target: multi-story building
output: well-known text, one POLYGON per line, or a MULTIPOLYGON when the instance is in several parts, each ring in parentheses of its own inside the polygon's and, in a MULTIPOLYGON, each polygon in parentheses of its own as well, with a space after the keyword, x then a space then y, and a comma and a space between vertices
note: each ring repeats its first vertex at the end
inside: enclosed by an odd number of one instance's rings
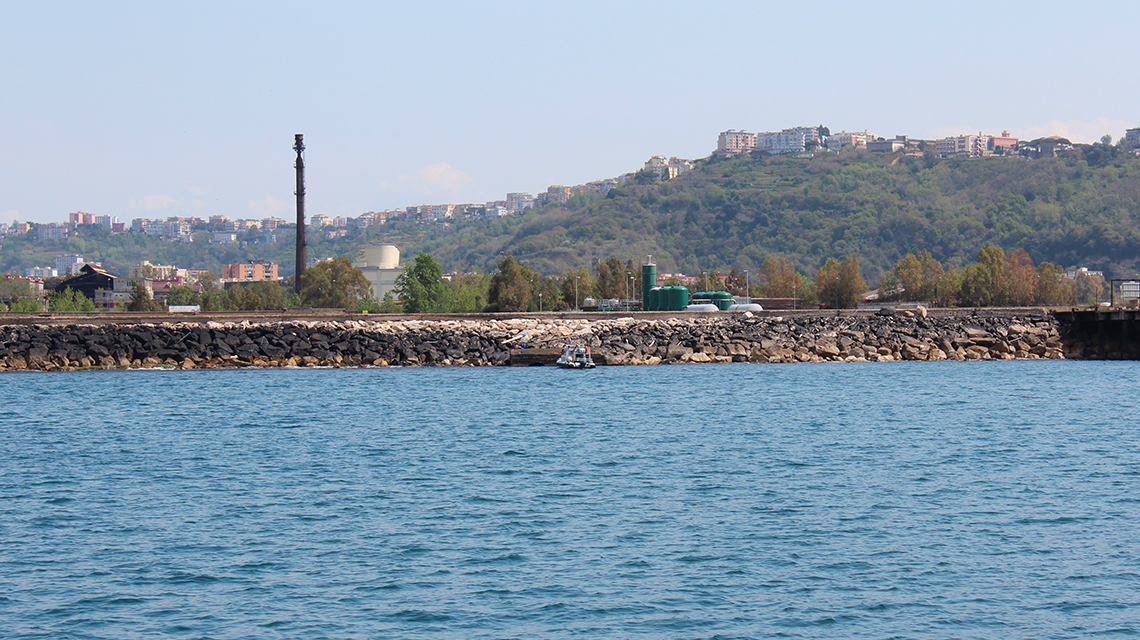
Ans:
POLYGON ((119 222, 118 221, 117 217, 106 215, 94 216, 95 224, 108 230, 112 230, 114 225, 119 222))
POLYGON ((1124 140, 1125 146, 1129 149, 1140 149, 1140 128, 1126 129, 1124 140))
POLYGON ((820 145, 823 141, 818 127, 797 127, 775 132, 765 132, 756 134, 756 148, 772 153, 792 153, 805 151, 810 144, 820 145))
POLYGON ((361 229, 366 228, 374 223, 374 217, 368 212, 357 217, 348 219, 348 228, 355 229, 361 229))
POLYGON ((874 141, 874 136, 868 129, 861 132, 847 132, 845 131, 831 134, 827 138, 826 145, 829 150, 838 151, 848 147, 855 148, 866 148, 868 141, 874 141))
POLYGON ((49 277, 56 277, 59 275, 59 271, 52 267, 30 267, 25 270, 25 276, 30 277, 42 278, 49 277))
MULTIPOLYGON (((692 170, 693 165, 692 161, 675 157, 667 158, 659 156, 653 156, 645 163, 644 170, 652 172, 660 179, 671 179, 688 172, 692 170)), ((594 192, 593 183, 584 186, 586 192, 594 192)))
POLYGON ((86 263, 81 255, 61 255, 55 257, 54 261, 56 271, 60 274, 66 276, 73 276, 78 274, 79 270, 86 263))
POLYGON ((455 205, 441 204, 439 205, 429 205, 429 220, 438 220, 451 218, 454 206, 455 205))
POLYGON ((908 141, 907 136, 899 135, 892 139, 873 139, 868 141, 866 147, 868 151, 876 153, 894 153, 905 149, 908 141))
POLYGON ((96 224, 96 222, 94 214, 87 213, 79 211, 81 212, 77 212, 69 213, 69 224, 73 225, 96 224))
POLYGON ((274 281, 278 280, 278 264, 268 261, 261 261, 251 260, 245 263, 235 263, 225 265, 222 270, 222 281, 239 282, 274 281))
POLYGON ((552 185, 547 188, 547 202, 554 202, 563 203, 569 200, 573 193, 572 187, 561 185, 552 185))
POLYGON ((162 280, 167 280, 187 277, 187 270, 178 268, 174 265, 168 265, 152 264, 150 261, 144 260, 139 265, 130 267, 128 272, 131 279, 145 279, 143 278, 162 280))
POLYGON ((750 151, 757 147, 757 135, 746 131, 730 129, 719 134, 717 145, 717 153, 721 155, 733 155, 750 151))
POLYGON ((329 216, 322 214, 316 214, 311 216, 309 221, 309 225, 315 228, 319 228, 325 226, 329 224, 329 216))
POLYGON ((957 156, 972 157, 981 157, 987 149, 988 141, 984 136, 969 134, 945 138, 935 141, 935 150, 942 157, 953 157, 957 156))
POLYGON ((1012 136, 1009 131, 1003 131, 1001 136, 987 136, 988 140, 987 149, 992 152, 1000 154, 1012 153, 1016 151, 1019 143, 1019 139, 1012 136))
POLYGON ((62 239, 69 237, 70 233, 70 226, 56 223, 49 224, 40 226, 36 228, 36 234, 37 240, 62 239))
POLYGON ((163 223, 163 228, 162 235, 167 238, 180 238, 192 236, 192 227, 188 222, 184 222, 179 220, 168 220, 163 223))
POLYGON ((518 192, 514 193, 508 193, 506 197, 508 211, 512 213, 516 213, 534 206, 535 202, 534 196, 528 193, 518 192))

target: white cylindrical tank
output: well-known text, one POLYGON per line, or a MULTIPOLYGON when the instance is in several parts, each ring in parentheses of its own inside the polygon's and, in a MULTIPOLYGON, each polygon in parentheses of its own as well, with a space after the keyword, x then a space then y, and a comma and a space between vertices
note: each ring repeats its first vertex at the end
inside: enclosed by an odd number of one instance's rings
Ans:
POLYGON ((378 267, 382 269, 391 269, 398 268, 400 257, 398 247, 390 245, 370 245, 365 248, 364 253, 365 262, 372 267, 378 267))

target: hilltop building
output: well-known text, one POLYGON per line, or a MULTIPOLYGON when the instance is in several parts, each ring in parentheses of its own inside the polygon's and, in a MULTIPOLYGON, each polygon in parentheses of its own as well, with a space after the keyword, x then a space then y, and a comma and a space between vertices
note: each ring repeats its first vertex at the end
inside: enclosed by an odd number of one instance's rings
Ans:
POLYGON ((663 156, 657 155, 650 158, 644 165, 644 170, 654 173, 658 179, 662 179, 666 180, 675 178, 692 170, 694 166, 693 162, 689 160, 673 157, 667 159, 663 156))
POLYGON ((839 151, 845 148, 866 148, 869 141, 874 141, 875 137, 868 129, 861 132, 842 132, 834 133, 827 137, 826 146, 830 151, 839 151))
POLYGON ((1134 128, 1130 129, 1127 129, 1125 133, 1124 142, 1125 147, 1129 149, 1140 149, 1140 128, 1134 128))
POLYGON ((968 134, 944 138, 935 141, 935 151, 942 157, 968 157, 977 158, 991 155, 1008 153, 1016 150, 1019 142, 1017 138, 1011 136, 1010 132, 1004 130, 1001 136, 992 136, 981 134, 968 134))
POLYGON ((730 129, 719 134, 717 145, 717 154, 729 156, 748 152, 756 148, 757 140, 756 134, 740 130, 730 129))

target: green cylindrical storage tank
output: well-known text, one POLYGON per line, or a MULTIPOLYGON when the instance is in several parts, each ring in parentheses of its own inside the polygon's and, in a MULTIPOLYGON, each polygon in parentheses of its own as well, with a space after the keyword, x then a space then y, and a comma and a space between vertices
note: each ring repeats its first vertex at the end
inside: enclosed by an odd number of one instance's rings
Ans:
POLYGON ((660 310, 660 300, 662 296, 662 291, 661 287, 652 287, 643 300, 643 310, 652 311, 660 310))
POLYGON ((730 299, 717 299, 715 302, 720 310, 727 311, 734 303, 730 296, 730 299))
POLYGON ((675 285, 667 288, 667 302, 663 309, 671 311, 682 311, 689 303, 689 293, 687 288, 683 286, 675 285))
POLYGON ((648 303, 648 296, 650 290, 657 287, 657 281, 656 268, 655 264, 647 264, 642 266, 642 291, 643 309, 651 309, 648 303))

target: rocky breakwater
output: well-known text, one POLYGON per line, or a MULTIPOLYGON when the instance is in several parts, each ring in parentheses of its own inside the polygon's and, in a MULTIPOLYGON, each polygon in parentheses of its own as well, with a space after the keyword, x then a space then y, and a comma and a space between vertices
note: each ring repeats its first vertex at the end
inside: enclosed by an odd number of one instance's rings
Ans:
POLYGON ((1065 358, 1056 320, 1041 310, 1005 313, 940 311, 936 314, 920 309, 913 311, 839 314, 819 313, 782 316, 722 315, 690 315, 653 319, 621 318, 590 323, 587 327, 561 324, 548 334, 540 324, 533 327, 531 343, 546 346, 565 340, 585 342, 604 357, 607 364, 655 364, 665 362, 783 362, 935 360, 987 360, 1025 358, 1065 358))
POLYGON ((784 316, 714 315, 566 318, 543 316, 502 319, 382 319, 304 322, 179 322, 152 324, 0 326, 0 370, 154 367, 206 368, 217 367, 447 365, 509 365, 511 350, 521 346, 557 348, 566 343, 586 344, 607 364, 654 364, 666 362, 779 362, 1008 359, 1065 357, 1055 320, 1043 312, 980 314, 946 312, 928 315, 921 311, 886 314, 801 314, 784 316))
POLYGON ((381 321, 234 323, 215 322, 108 325, 45 325, 0 327, 0 369, 52 369, 153 367, 210 368, 217 367, 443 365, 506 365, 510 349, 501 342, 518 332, 495 321, 410 321, 390 322, 381 321))

